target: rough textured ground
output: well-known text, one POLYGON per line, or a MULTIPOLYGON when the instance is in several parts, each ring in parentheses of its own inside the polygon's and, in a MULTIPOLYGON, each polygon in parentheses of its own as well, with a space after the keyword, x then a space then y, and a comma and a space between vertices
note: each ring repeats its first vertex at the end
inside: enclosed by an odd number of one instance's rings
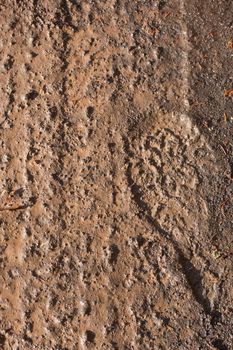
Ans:
POLYGON ((53 350, 115 349, 124 350, 233 350, 232 227, 233 211, 231 201, 233 187, 232 134, 233 128, 232 93, 233 27, 233 2, 226 0, 130 0, 0 0, 0 97, 0 189, 0 254, 0 348, 5 350, 44 349, 53 350))

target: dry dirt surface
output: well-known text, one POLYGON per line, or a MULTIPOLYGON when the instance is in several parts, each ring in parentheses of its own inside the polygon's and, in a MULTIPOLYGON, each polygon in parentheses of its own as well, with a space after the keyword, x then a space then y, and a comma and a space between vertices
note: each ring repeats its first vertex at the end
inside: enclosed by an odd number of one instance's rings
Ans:
POLYGON ((7 350, 147 350, 233 350, 233 277, 232 260, 233 124, 233 0, 0 0, 0 7, 0 233, 0 349, 7 350))

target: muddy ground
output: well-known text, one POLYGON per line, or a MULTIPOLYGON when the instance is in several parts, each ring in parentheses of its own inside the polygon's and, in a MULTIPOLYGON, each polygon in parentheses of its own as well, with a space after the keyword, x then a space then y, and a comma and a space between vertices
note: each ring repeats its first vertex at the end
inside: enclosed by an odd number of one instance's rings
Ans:
POLYGON ((226 0, 34 0, 0 0, 0 99, 0 195, 0 254, 0 348, 6 350, 81 350, 86 349, 117 350, 229 350, 233 349, 232 229, 233 151, 233 74, 233 2, 226 0))

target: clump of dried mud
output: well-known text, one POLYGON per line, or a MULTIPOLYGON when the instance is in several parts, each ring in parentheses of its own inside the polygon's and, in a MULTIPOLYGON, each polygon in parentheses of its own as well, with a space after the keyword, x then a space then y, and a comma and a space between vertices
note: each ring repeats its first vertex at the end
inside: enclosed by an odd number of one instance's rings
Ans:
POLYGON ((230 30, 219 36, 208 51, 217 53, 210 58, 206 52, 205 39, 212 30, 215 17, 222 24, 228 9, 226 2, 221 2, 221 14, 210 0, 205 1, 204 11, 200 1, 126 1, 122 0, 94 1, 47 0, 11 1, 5 0, 0 3, 1 14, 0 65, 1 84, 0 149, 1 175, 0 238, 1 242, 0 333, 0 349, 32 349, 67 350, 75 349, 163 350, 232 349, 232 261, 230 223, 231 159, 225 156, 230 146, 232 125, 230 120, 225 130, 218 122, 222 109, 231 108, 221 101, 227 68, 218 50, 220 39, 229 36, 230 30), (215 82, 221 70, 225 71, 221 81, 215 82), (208 17, 208 4, 211 11, 207 27, 203 26, 208 17), (218 106, 212 114, 212 103, 218 106))

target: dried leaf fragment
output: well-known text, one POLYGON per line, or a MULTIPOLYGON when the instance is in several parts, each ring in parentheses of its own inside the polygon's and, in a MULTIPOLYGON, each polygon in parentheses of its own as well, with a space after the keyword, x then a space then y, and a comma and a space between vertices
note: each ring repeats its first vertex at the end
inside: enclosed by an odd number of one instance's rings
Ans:
POLYGON ((233 89, 228 89, 230 90, 225 90, 224 94, 226 97, 230 97, 233 96, 233 89))
POLYGON ((233 49, 233 43, 230 39, 230 41, 228 41, 226 46, 228 50, 229 49, 233 49))
POLYGON ((224 121, 227 122, 229 121, 229 117, 227 113, 224 113, 224 121))

